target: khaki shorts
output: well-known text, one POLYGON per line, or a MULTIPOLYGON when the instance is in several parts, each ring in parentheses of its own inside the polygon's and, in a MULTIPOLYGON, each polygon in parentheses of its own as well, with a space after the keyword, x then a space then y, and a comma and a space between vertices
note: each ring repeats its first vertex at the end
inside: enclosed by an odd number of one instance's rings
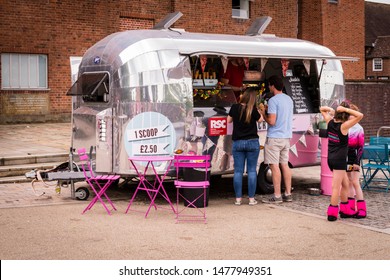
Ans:
POLYGON ((289 159, 289 157, 290 139, 282 138, 266 138, 266 140, 264 148, 264 163, 267 164, 271 164, 288 163, 289 159))

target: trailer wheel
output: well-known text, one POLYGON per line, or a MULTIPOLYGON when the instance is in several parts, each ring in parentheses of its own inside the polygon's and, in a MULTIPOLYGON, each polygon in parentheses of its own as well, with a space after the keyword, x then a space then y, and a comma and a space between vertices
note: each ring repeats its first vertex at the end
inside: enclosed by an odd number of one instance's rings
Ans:
MULTIPOLYGON (((274 192, 274 188, 272 178, 272 172, 268 164, 264 164, 264 162, 262 162, 259 169, 257 180, 257 189, 259 194, 273 194, 274 192)), ((283 179, 283 173, 280 175, 282 176, 281 185, 281 192, 283 193, 285 190, 285 185, 283 179)), ((291 191, 293 191, 295 187, 291 187, 291 191)))
POLYGON ((272 180, 272 173, 268 164, 264 164, 264 162, 261 162, 257 178, 257 190, 259 194, 270 194, 274 193, 274 188, 272 180))
POLYGON ((76 199, 81 200, 87 200, 90 194, 89 190, 87 189, 89 188, 84 187, 80 187, 76 189, 76 199))

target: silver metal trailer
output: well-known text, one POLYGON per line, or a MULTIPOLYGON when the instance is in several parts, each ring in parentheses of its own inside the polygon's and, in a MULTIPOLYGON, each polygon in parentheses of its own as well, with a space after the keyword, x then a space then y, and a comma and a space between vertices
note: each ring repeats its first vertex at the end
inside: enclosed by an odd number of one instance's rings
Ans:
MULTIPOLYGON (((123 178, 135 176, 128 160, 129 156, 150 154, 171 155, 178 151, 197 154, 208 153, 212 155, 212 175, 225 174, 233 171, 231 151, 231 127, 227 125, 226 116, 232 103, 236 102, 231 88, 217 83, 230 57, 244 57, 247 64, 246 82, 259 85, 266 82, 269 76, 282 73, 281 59, 289 61, 289 68, 284 78, 287 92, 295 101, 294 134, 291 144, 290 162, 292 167, 319 164, 320 147, 318 134, 319 106, 336 104, 345 98, 344 77, 340 60, 352 58, 338 57, 326 47, 307 41, 261 34, 271 19, 267 17, 256 20, 246 35, 209 34, 192 33, 170 27, 182 14, 174 12, 151 30, 130 30, 112 34, 98 42, 86 51, 79 66, 78 79, 67 93, 73 96, 72 125, 72 147, 76 150, 82 147, 95 147, 95 162, 96 172, 120 174, 123 178), (213 64, 206 76, 201 61, 213 64), (203 72, 202 78, 195 77, 196 70, 203 72)), ((261 183, 272 184, 267 177, 267 167, 262 164, 263 158, 262 153, 259 159, 260 170, 259 175, 261 183)), ((266 124, 259 124, 260 145, 265 141, 266 124)))

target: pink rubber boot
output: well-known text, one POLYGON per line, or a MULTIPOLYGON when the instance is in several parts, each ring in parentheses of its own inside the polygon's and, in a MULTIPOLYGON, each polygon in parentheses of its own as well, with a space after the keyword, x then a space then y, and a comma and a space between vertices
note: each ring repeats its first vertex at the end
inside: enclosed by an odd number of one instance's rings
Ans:
POLYGON ((366 208, 366 202, 363 200, 358 200, 357 203, 357 213, 355 217, 355 218, 359 219, 366 218, 367 213, 366 208))
POLYGON ((338 216, 338 206, 329 205, 327 212, 327 217, 328 221, 336 221, 338 216))
POLYGON ((348 204, 350 208, 354 211, 356 211, 356 202, 355 198, 353 198, 349 197, 348 200, 348 204))
POLYGON ((348 201, 344 202, 341 202, 340 205, 340 217, 343 218, 351 218, 355 217, 357 212, 353 210, 349 207, 348 201))

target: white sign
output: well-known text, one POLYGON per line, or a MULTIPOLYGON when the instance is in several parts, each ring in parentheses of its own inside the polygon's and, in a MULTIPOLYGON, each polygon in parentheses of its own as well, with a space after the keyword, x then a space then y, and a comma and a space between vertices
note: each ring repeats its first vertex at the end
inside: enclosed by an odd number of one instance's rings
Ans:
POLYGON ((123 142, 128 156, 151 155, 172 155, 176 146, 176 133, 172 123, 167 117, 157 112, 144 112, 134 116, 126 125, 126 130, 123 134, 124 138, 123 142))
POLYGON ((127 131, 127 137, 128 141, 136 141, 141 140, 152 139, 169 136, 165 131, 168 127, 168 125, 161 125, 163 126, 158 126, 154 127, 137 129, 131 129, 127 131))

